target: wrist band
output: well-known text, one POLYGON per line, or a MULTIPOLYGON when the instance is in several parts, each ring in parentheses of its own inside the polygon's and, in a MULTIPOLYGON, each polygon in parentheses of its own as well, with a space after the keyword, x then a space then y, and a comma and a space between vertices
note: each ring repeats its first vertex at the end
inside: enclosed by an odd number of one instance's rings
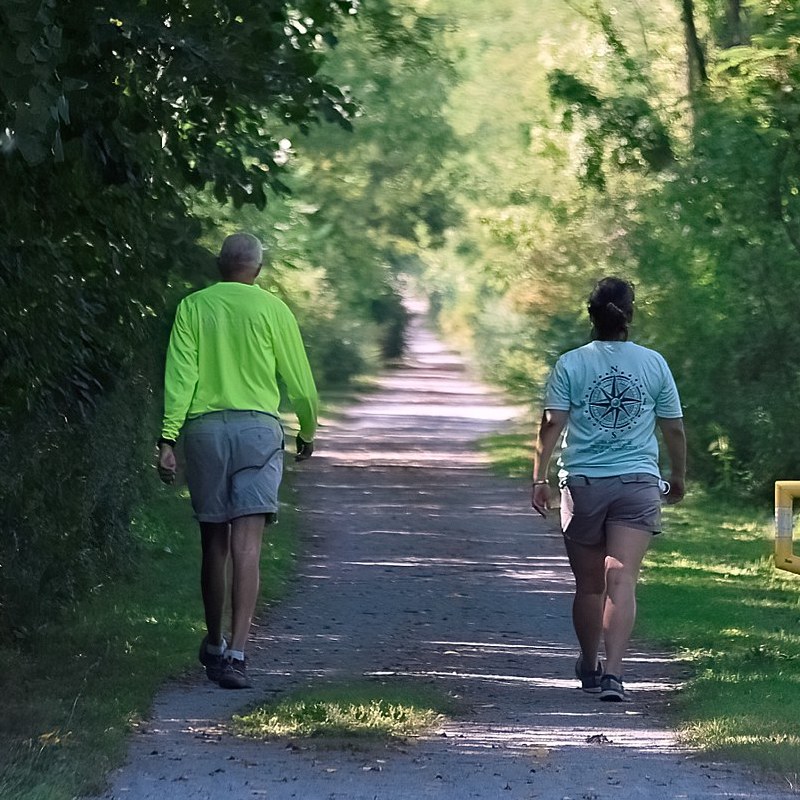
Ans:
POLYGON ((545 485, 549 484, 549 480, 536 480, 532 481, 533 486, 541 485, 545 485))
POLYGON ((176 444, 176 440, 169 439, 162 437, 157 440, 157 446, 168 445, 174 448, 176 444))

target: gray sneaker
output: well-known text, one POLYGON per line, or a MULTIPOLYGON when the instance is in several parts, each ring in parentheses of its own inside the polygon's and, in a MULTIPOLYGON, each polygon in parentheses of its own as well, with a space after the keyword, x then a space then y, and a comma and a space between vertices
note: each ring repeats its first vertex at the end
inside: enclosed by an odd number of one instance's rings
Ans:
POLYGON ((224 662, 219 682, 220 687, 228 689, 241 689, 250 688, 251 686, 247 676, 246 665, 246 661, 225 656, 224 662))
POLYGON ((619 702, 625 701, 626 697, 621 677, 616 676, 606 673, 600 680, 600 700, 604 701, 619 702))
POLYGON ((198 657, 201 664, 205 667, 207 678, 214 682, 218 682, 222 675, 224 664, 224 655, 215 655, 208 652, 207 648, 208 640, 208 635, 202 639, 198 657))
POLYGON ((575 674, 581 684, 581 688, 584 692, 591 693, 599 693, 601 689, 602 666, 598 663, 595 670, 584 671, 582 657, 578 657, 575 667, 575 674))

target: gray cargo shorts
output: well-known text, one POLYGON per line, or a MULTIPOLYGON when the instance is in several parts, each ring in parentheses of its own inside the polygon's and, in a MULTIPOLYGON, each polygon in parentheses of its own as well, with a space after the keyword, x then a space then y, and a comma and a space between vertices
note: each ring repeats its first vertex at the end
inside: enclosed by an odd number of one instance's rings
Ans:
POLYGON ((561 482, 561 526, 565 537, 580 544, 595 545, 605 541, 606 526, 615 524, 656 534, 661 531, 661 495, 658 477, 644 473, 633 473, 612 477, 591 477, 572 475, 561 482))
POLYGON ((238 517, 259 514, 275 515, 278 510, 278 489, 282 478, 284 447, 284 434, 279 420, 271 415, 255 411, 218 411, 187 420, 181 435, 186 456, 186 476, 193 509, 198 521, 214 523, 227 522, 238 517))

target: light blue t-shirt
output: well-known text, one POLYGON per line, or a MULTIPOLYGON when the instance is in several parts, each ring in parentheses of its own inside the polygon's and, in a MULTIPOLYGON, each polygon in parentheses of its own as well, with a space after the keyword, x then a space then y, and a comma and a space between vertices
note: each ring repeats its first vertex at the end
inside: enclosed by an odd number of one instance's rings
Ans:
POLYGON ((558 360, 549 379, 545 396, 545 408, 570 412, 559 459, 560 477, 576 474, 591 477, 604 477, 638 472, 659 476, 658 445, 655 432, 657 418, 681 418, 683 414, 677 389, 667 363, 659 353, 631 342, 619 341, 595 341, 563 354, 558 360))

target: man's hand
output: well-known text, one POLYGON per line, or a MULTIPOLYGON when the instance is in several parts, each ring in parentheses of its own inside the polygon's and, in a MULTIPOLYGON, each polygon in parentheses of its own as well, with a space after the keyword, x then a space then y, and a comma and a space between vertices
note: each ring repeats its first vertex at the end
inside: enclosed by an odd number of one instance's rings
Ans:
POLYGON ((296 440, 296 452, 295 461, 301 461, 309 459, 312 455, 314 451, 314 447, 313 442, 305 442, 298 433, 296 440))
POLYGON ((175 453, 173 447, 168 444, 162 443, 159 446, 158 462, 157 467, 160 480, 167 485, 174 483, 176 474, 177 463, 175 453))

